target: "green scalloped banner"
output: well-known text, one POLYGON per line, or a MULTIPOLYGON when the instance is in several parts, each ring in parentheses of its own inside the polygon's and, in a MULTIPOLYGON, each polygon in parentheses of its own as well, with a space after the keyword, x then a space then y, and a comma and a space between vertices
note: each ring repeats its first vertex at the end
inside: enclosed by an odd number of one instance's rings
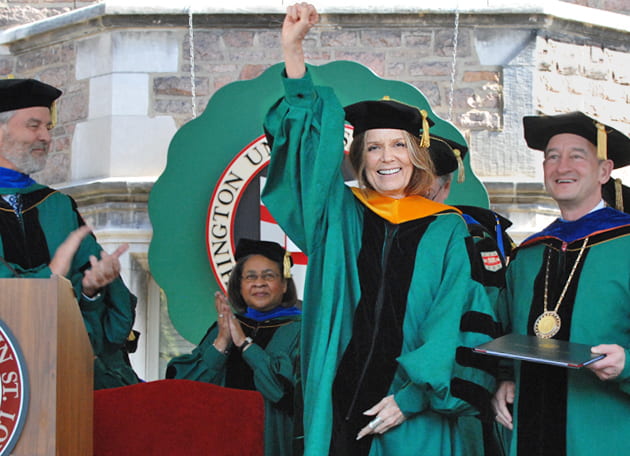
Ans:
MULTIPOLYGON (((203 114, 180 128, 170 143, 166 168, 153 187, 149 200, 149 213, 153 228, 153 236, 149 251, 149 262, 152 275, 167 295, 169 314, 173 324, 182 336, 196 344, 216 317, 213 301, 214 292, 220 289, 212 270, 206 247, 206 225, 209 203, 222 173, 238 153, 263 134, 262 124, 268 108, 284 94, 280 76, 284 64, 278 64, 271 67, 256 79, 231 83, 218 90, 210 100, 203 114)), ((453 125, 434 114, 425 96, 416 88, 406 83, 380 78, 365 66, 350 61, 338 61, 320 66, 307 66, 315 84, 333 87, 343 106, 366 99, 379 99, 385 96, 426 109, 431 119, 437 123, 430 131, 465 144, 464 136, 453 125)), ((469 153, 464 160, 466 180, 461 184, 454 181, 448 203, 489 207, 488 193, 470 168, 469 153)))

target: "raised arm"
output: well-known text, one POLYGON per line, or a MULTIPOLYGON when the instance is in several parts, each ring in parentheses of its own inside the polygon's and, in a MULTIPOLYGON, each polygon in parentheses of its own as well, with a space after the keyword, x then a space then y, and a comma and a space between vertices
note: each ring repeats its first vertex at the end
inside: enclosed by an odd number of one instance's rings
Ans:
POLYGON ((262 194, 262 200, 282 229, 303 252, 308 253, 321 244, 326 235, 329 219, 337 223, 343 217, 348 217, 349 206, 345 204, 355 199, 345 185, 341 171, 341 165, 344 155, 344 111, 332 88, 314 85, 309 73, 305 69, 302 41, 308 30, 317 20, 317 13, 311 5, 300 4, 289 7, 282 34, 282 43, 287 59, 286 72, 281 78, 285 95, 271 107, 265 119, 264 127, 268 137, 273 138, 267 178, 262 194))
POLYGON ((319 18, 317 11, 313 5, 306 3, 299 3, 288 6, 282 29, 282 45, 285 63, 287 78, 298 79, 303 77, 306 71, 303 47, 303 40, 310 29, 318 22, 319 18))

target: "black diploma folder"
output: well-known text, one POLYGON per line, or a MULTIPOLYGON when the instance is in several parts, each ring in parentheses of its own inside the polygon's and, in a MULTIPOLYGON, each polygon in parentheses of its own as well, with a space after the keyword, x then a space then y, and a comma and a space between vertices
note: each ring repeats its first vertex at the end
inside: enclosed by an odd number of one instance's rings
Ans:
POLYGON ((562 340, 550 339, 544 339, 533 336, 514 334, 508 334, 474 348, 473 351, 478 353, 527 361, 571 368, 580 368, 605 357, 606 356, 591 353, 591 346, 562 340))

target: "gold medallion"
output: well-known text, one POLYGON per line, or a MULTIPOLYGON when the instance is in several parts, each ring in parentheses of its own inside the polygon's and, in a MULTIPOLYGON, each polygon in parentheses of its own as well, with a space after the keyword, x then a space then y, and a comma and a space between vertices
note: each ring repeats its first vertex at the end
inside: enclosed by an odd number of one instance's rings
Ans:
POLYGON ((561 326, 561 321, 560 317, 557 312, 553 311, 545 311, 537 318, 534 324, 534 331, 537 337, 545 339, 551 338, 558 333, 561 326))

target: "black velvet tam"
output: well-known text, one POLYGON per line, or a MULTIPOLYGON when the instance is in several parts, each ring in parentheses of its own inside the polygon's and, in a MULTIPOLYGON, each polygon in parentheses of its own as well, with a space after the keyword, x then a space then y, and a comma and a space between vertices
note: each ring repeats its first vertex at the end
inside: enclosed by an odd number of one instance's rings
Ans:
MULTIPOLYGON (((354 127, 353 136, 357 135, 371 129, 395 129, 404 130, 419 138, 422 131, 422 115, 420 109, 416 107, 392 100, 373 100, 371 101, 361 101, 345 107, 346 120, 354 127)), ((434 125, 434 122, 427 118, 429 126, 434 125)))
POLYGON ((458 161, 454 151, 455 148, 460 151, 460 156, 462 161, 468 151, 468 147, 446 138, 434 135, 430 135, 429 153, 435 169, 437 176, 443 176, 453 172, 458 169, 458 161))
POLYGON ((33 79, 2 79, 0 82, 0 112, 4 112, 31 107, 46 107, 50 109, 53 103, 62 93, 60 90, 52 86, 33 79))
MULTIPOLYGON (((282 265, 284 261, 286 251, 278 243, 270 241, 254 240, 253 239, 241 238, 237 245, 235 253, 235 258, 237 261, 249 255, 262 255, 282 265)), ((289 256, 290 264, 293 265, 293 261, 290 255, 289 256)))
MULTIPOLYGON (((530 148, 543 151, 545 150, 550 139, 557 134, 570 133, 583 137, 597 146, 598 131, 597 127, 598 121, 577 110, 576 112, 551 116, 527 116, 523 118, 525 140, 530 148)), ((630 138, 612 127, 604 125, 607 136, 607 155, 614 163, 615 169, 630 165, 630 138)))

